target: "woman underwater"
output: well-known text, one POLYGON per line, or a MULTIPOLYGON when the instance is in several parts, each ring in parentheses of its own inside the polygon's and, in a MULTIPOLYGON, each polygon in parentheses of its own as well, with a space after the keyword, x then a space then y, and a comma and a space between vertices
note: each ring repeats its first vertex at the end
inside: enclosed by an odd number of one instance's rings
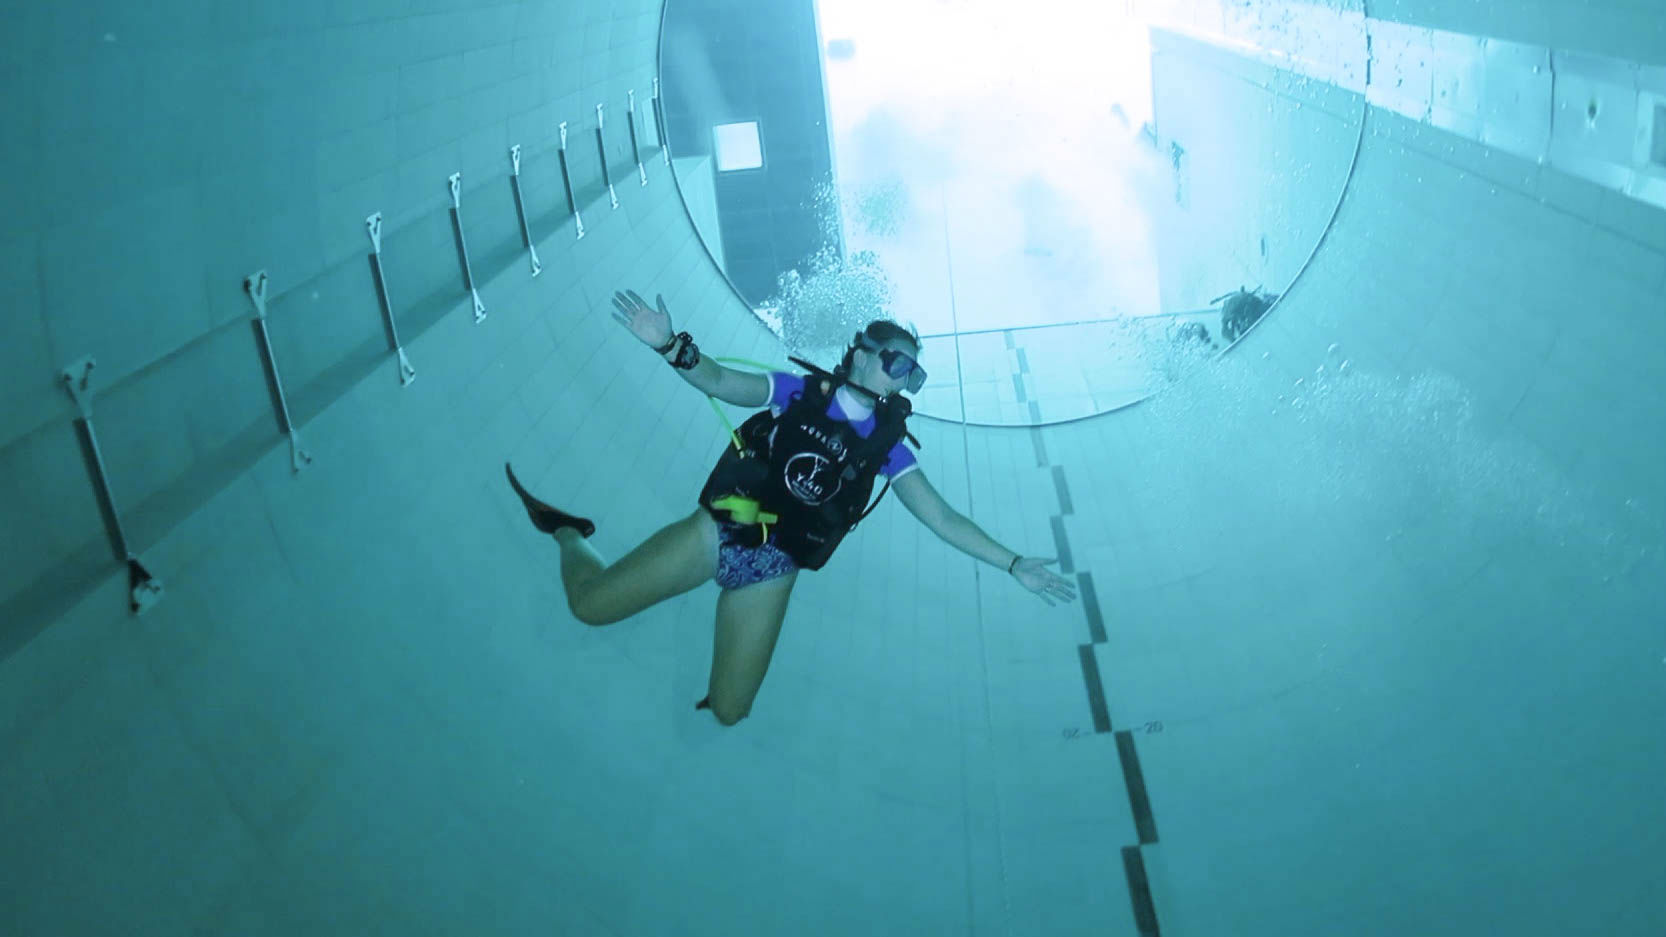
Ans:
POLYGON ((751 373, 733 370, 701 356, 688 333, 675 333, 662 297, 650 308, 634 291, 615 294, 615 319, 669 362, 688 383, 708 395, 748 409, 770 406, 744 423, 738 437, 751 445, 729 447, 702 491, 701 503, 690 515, 663 528, 610 567, 586 540, 595 530, 590 520, 565 514, 525 492, 506 463, 509 480, 539 530, 553 535, 561 550, 561 575, 572 614, 589 625, 612 624, 715 578, 720 588, 709 695, 696 708, 708 707, 726 727, 745 717, 765 677, 798 572, 820 567, 864 513, 875 476, 883 474, 908 509, 942 540, 971 556, 1007 571, 1017 582, 1046 601, 1075 599, 1070 583, 1043 567, 1056 560, 1024 557, 1002 546, 941 499, 902 440, 910 407, 901 390, 917 391, 924 383, 917 338, 893 322, 878 319, 857 335, 834 374, 751 373))

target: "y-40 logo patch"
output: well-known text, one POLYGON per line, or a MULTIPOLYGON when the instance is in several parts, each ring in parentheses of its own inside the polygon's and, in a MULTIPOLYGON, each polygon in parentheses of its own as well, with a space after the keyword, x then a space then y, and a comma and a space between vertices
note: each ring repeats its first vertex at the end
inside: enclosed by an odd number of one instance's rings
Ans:
POLYGON ((832 462, 817 453, 800 453, 787 460, 784 472, 784 482, 789 492, 796 498, 808 504, 818 505, 837 494, 842 484, 839 475, 832 462))

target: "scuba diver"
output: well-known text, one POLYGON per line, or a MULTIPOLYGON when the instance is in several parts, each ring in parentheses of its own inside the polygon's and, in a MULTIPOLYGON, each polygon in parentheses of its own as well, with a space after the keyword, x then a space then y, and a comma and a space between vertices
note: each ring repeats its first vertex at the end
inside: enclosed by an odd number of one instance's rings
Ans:
POLYGON ((702 356, 688 332, 676 333, 662 296, 652 308, 633 291, 614 294, 615 319, 673 366, 685 381, 709 396, 743 407, 766 407, 744 422, 710 474, 693 513, 666 526, 611 566, 586 542, 596 529, 590 520, 565 513, 529 495, 506 463, 508 478, 538 531, 553 535, 559 546, 561 575, 571 612, 591 626, 614 623, 714 579, 720 588, 708 697, 698 703, 728 727, 746 716, 766 674, 799 571, 821 569, 846 534, 879 503, 867 504, 877 475, 896 488, 904 505, 945 542, 1006 572, 1049 605, 1076 597, 1069 582, 1043 567, 1056 559, 1024 557, 1000 545, 941 498, 904 442, 911 405, 900 391, 918 392, 924 384, 918 337, 893 322, 878 319, 856 334, 833 374, 794 358, 807 374, 738 372, 702 356))
POLYGON ((1210 305, 1224 301, 1221 314, 1221 329, 1224 338, 1229 345, 1246 332, 1257 322, 1278 299, 1280 295, 1262 291, 1259 285, 1254 291, 1242 288, 1215 298, 1210 305))

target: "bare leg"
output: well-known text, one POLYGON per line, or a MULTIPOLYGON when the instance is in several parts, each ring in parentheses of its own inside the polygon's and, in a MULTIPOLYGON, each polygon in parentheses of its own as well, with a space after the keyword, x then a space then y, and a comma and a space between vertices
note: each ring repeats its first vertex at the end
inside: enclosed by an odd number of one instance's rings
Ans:
POLYGON ((704 509, 697 509, 694 513, 661 529, 611 567, 577 531, 565 527, 554 532, 561 549, 561 573, 570 609, 579 620, 592 625, 610 624, 631 616, 655 604, 688 591, 713 578, 717 566, 718 538, 716 523, 704 509))
POLYGON ((561 550, 560 573, 569 600, 582 594, 584 586, 605 570, 606 564, 600 555, 577 530, 570 528, 560 528, 553 534, 561 550))
POLYGON ((721 591, 718 602, 708 701, 714 715, 725 726, 733 725, 748 714, 768 669, 798 573, 796 571, 785 576, 737 589, 721 591))

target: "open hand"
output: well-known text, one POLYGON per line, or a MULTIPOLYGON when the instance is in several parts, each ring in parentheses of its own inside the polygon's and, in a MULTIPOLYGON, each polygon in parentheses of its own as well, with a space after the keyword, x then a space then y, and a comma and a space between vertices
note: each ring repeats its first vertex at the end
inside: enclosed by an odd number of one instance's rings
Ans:
POLYGON ((674 333, 669 312, 661 295, 656 294, 657 308, 649 307, 637 293, 629 290, 615 293, 613 304, 616 310, 613 317, 632 332, 642 342, 652 348, 660 348, 669 343, 674 333))
POLYGON ((1075 599, 1075 592, 1069 581, 1044 568, 1045 565, 1056 562, 1056 558, 1043 559, 1039 558, 1021 557, 1017 562, 1012 572, 1013 577, 1028 590, 1040 596, 1050 607, 1054 605, 1056 600, 1068 602, 1075 599))

